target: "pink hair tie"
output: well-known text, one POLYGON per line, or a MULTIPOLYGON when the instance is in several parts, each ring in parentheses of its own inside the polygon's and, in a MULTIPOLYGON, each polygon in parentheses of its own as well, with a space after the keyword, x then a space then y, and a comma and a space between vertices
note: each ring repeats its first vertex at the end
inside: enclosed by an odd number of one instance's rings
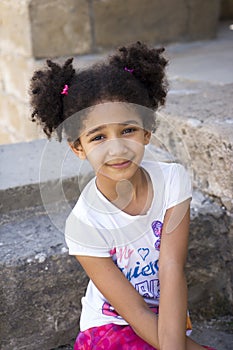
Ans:
POLYGON ((132 74, 134 71, 134 69, 129 69, 126 67, 124 67, 124 70, 132 74))
POLYGON ((69 88, 67 84, 65 84, 63 89, 61 93, 63 95, 68 95, 68 90, 69 88))

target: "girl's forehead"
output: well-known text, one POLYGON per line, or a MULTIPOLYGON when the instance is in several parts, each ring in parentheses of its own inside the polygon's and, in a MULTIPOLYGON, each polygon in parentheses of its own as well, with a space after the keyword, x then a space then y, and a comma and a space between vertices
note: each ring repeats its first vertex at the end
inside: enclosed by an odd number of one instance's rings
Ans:
POLYGON ((136 124, 141 126, 143 125, 142 120, 139 114, 134 106, 126 103, 120 102, 105 102, 107 103, 102 103, 90 108, 90 110, 87 114, 83 124, 84 128, 83 132, 103 125, 118 124, 136 124))

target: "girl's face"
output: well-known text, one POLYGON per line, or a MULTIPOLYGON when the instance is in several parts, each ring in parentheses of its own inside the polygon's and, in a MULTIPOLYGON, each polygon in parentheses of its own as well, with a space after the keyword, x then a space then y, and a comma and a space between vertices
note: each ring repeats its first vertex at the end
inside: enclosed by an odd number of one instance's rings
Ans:
POLYGON ((97 177, 110 179, 114 181, 129 180, 133 177, 144 155, 144 146, 149 143, 151 133, 143 129, 143 123, 139 115, 131 108, 126 104, 118 102, 109 102, 97 105, 91 109, 84 123, 83 129, 79 138, 79 144, 75 147, 71 146, 74 152, 82 159, 88 159, 94 170, 97 177))

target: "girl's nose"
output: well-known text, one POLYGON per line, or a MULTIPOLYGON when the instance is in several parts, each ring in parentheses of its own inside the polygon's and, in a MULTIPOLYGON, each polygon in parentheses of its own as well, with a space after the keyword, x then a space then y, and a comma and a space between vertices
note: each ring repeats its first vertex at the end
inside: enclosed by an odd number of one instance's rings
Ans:
POLYGON ((125 140, 123 140, 119 138, 115 138, 108 141, 107 140, 107 144, 108 154, 111 156, 120 156, 125 154, 126 152, 127 154, 127 147, 124 141, 125 140))

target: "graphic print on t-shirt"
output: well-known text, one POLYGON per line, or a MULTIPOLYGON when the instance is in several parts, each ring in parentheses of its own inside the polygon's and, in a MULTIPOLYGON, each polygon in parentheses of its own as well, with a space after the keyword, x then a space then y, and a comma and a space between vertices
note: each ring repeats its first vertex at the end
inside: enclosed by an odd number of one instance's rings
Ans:
POLYGON ((156 238, 156 240, 154 244, 155 249, 159 251, 160 249, 161 238, 162 232, 163 223, 157 220, 155 221, 153 221, 151 227, 152 225, 152 229, 154 234, 156 238))
MULTIPOLYGON (((133 284, 134 288, 138 291, 140 295, 146 298, 153 300, 158 300, 160 293, 158 274, 158 253, 155 254, 156 250, 153 249, 153 246, 149 248, 147 247, 141 247, 136 250, 130 248, 126 246, 121 248, 113 248, 111 251, 111 255, 115 255, 117 260, 117 264, 120 269, 125 275, 128 280, 133 284)), ((108 302, 104 302, 102 306, 102 314, 106 316, 111 316, 115 318, 119 317, 118 313, 114 309, 108 302)), ((157 229, 156 233, 159 239, 160 237, 160 233, 161 223, 158 221, 156 221, 157 225, 156 224, 157 229)))

